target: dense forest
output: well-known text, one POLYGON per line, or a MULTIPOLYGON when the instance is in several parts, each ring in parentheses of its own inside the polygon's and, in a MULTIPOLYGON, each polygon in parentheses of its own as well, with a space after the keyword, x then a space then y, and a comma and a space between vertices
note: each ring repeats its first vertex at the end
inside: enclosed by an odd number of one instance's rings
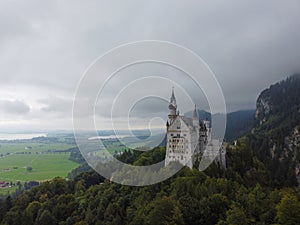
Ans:
MULTIPOLYGON (((229 164, 226 171, 214 163, 206 172, 201 172, 196 169, 191 170, 186 167, 173 177, 163 182, 154 185, 142 187, 133 187, 121 185, 106 180, 95 172, 83 172, 70 181, 59 178, 50 181, 23 193, 15 199, 8 197, 0 203, 0 218, 1 224, 81 224, 240 224, 300 224, 300 187, 286 187, 276 188, 272 186, 269 173, 263 165, 249 148, 246 140, 241 140, 237 147, 228 147, 229 164)), ((124 161, 130 162, 147 161, 155 161, 152 155, 164 155, 164 148, 155 148, 152 154, 147 153, 137 154, 128 150, 122 157, 124 161)))
MULTIPOLYGON (((256 115, 256 123, 251 132, 238 140, 236 145, 227 144, 227 168, 224 169, 217 164, 212 164, 205 172, 185 167, 172 177, 160 183, 142 187, 133 187, 118 184, 105 179, 95 172, 82 172, 88 170, 88 165, 83 165, 71 173, 69 180, 56 178, 24 192, 16 198, 8 197, 0 201, 0 224, 33 225, 45 225, 58 224, 62 225, 115 224, 130 224, 134 225, 149 224, 207 224, 231 225, 264 224, 282 224, 293 225, 300 224, 300 190, 297 180, 296 169, 299 158, 299 145, 295 141, 291 147, 289 140, 295 140, 294 130, 299 127, 300 91, 300 81, 299 76, 292 76, 286 80, 272 86, 261 94, 258 100, 256 115)), ((136 165, 148 165, 163 160, 165 153, 165 147, 157 147, 149 152, 141 152, 128 150, 118 157, 121 161, 136 165)), ((72 159, 80 160, 80 156, 73 153, 72 159)))

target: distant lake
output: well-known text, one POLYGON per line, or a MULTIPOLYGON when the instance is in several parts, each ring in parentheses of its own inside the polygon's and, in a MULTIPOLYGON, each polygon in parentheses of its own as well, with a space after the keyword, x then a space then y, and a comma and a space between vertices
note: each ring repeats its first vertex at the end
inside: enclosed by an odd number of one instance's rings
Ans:
POLYGON ((0 140, 14 140, 27 139, 31 139, 35 137, 45 137, 48 135, 45 133, 0 133, 0 140))
POLYGON ((106 136, 94 136, 87 139, 89 140, 104 139, 115 139, 127 137, 130 135, 108 135, 106 136))

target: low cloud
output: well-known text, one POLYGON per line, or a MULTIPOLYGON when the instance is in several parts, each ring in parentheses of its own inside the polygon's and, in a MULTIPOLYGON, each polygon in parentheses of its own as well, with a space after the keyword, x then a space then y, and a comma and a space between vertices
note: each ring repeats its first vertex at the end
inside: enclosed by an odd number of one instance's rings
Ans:
POLYGON ((40 101, 38 102, 46 106, 44 106, 40 108, 42 111, 47 112, 51 112, 71 114, 72 104, 73 100, 71 99, 61 98, 53 96, 51 97, 38 100, 40 101))
POLYGON ((30 106, 26 103, 20 100, 0 100, 0 107, 2 112, 9 114, 26 114, 30 112, 30 106))

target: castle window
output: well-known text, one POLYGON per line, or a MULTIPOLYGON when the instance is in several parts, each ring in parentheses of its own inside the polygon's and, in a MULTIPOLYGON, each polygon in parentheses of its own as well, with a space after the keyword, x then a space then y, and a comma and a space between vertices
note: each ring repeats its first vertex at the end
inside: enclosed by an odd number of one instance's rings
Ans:
POLYGON ((177 129, 180 129, 180 126, 177 126, 177 129))

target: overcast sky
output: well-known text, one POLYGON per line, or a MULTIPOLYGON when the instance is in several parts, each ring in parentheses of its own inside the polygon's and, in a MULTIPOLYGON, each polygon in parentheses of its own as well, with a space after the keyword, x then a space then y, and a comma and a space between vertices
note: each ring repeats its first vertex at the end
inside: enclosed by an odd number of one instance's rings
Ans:
MULTIPOLYGON (((47 130, 72 129, 72 102, 77 85, 87 67, 98 57, 118 45, 141 40, 163 40, 173 42, 193 50, 207 63, 218 79, 224 94, 228 111, 255 108, 255 101, 260 92, 271 84, 281 80, 295 72, 300 71, 300 0, 275 1, 250 0, 246 1, 235 0, 179 1, 172 0, 156 1, 103 1, 55 0, 47 1, 29 0, 25 1, 3 0, 0 5, 0 132, 15 130, 47 130)), ((138 115, 150 105, 145 103, 138 106, 132 115, 138 121, 146 114, 138 115)), ((117 90, 121 89, 125 84, 117 80, 110 85, 117 90)), ((160 100, 157 107, 151 107, 155 111, 167 113, 167 109, 161 110, 164 105, 160 100)), ((206 109, 206 103, 197 103, 206 109)), ((102 113, 102 119, 109 115, 102 113)), ((107 98, 107 103, 112 100, 107 98)))

